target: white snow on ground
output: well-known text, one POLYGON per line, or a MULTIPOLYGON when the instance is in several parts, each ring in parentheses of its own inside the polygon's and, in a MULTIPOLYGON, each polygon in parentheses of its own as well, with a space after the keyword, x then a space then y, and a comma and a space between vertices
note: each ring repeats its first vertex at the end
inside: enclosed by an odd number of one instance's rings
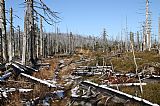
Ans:
POLYGON ((7 98, 7 93, 6 92, 2 92, 3 97, 7 98))
MULTIPOLYGON (((12 92, 16 91, 16 88, 6 88, 4 89, 0 88, 1 93, 2 92, 4 92, 9 93, 7 92, 12 92)), ((34 90, 32 89, 18 89, 20 93, 21 92, 28 92, 34 90)))
MULTIPOLYGON (((48 82, 53 84, 57 84, 57 82, 54 79, 53 80, 46 80, 48 82)), ((45 80, 45 79, 44 79, 45 80)))
POLYGON ((79 86, 74 87, 76 88, 71 89, 71 96, 74 97, 79 97, 79 95, 77 95, 77 92, 79 88, 79 86))
POLYGON ((160 78, 160 76, 155 75, 151 75, 155 78, 160 78))
MULTIPOLYGON (((124 83, 120 84, 110 84, 109 86, 113 87, 116 86, 139 86, 141 84, 139 83, 124 83)), ((142 86, 143 84, 143 86, 148 84, 146 83, 141 83, 142 86)))
POLYGON ((29 92, 33 90, 34 89, 19 89, 19 92, 23 92, 21 93, 25 92, 29 92))
POLYGON ((72 81, 70 81, 66 83, 65 82, 64 86, 70 85, 74 82, 72 81))

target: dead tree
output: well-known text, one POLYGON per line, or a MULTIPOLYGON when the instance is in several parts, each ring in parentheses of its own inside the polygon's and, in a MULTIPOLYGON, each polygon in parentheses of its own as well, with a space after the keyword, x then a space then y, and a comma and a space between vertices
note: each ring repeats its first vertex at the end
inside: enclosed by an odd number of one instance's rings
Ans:
POLYGON ((13 36, 12 25, 13 21, 12 16, 12 7, 10 10, 10 33, 8 39, 8 47, 9 61, 13 60, 12 59, 12 51, 13 53, 12 49, 13 51, 12 46, 12 34, 13 36))
POLYGON ((75 51, 75 39, 76 39, 74 35, 72 35, 71 38, 71 43, 72 47, 71 48, 73 54, 75 51))
POLYGON ((107 51, 106 50, 106 44, 107 46, 106 42, 107 44, 106 35, 107 37, 106 33, 106 29, 104 27, 103 34, 103 52, 107 51))
POLYGON ((2 50, 3 58, 3 62, 8 62, 9 61, 8 52, 8 44, 6 32, 6 22, 5 7, 5 1, 4 0, 0 0, 0 27, 2 31, 2 50))
POLYGON ((139 38, 140 40, 139 36, 139 32, 137 30, 137 51, 140 51, 140 41, 139 38))
POLYGON ((15 42, 15 34, 14 30, 15 31, 13 27, 12 29, 13 33, 12 31, 12 52, 13 50, 12 54, 12 58, 16 57, 15 56, 16 47, 15 42))
POLYGON ((2 50, 3 52, 2 46, 3 48, 2 43, 2 29, 0 27, 0 52, 1 50, 0 55, 0 62, 3 62, 3 53, 2 50))
POLYGON ((69 50, 68 50, 70 55, 71 51, 71 39, 72 33, 71 31, 68 37, 69 45, 68 43, 69 50))
POLYGON ((49 33, 47 34, 48 38, 48 45, 47 43, 48 47, 48 55, 49 55, 53 54, 50 52, 52 52, 51 43, 52 43, 51 34, 49 33))
MULTIPOLYGON (((133 58, 135 66, 136 76, 137 74, 140 84, 140 88, 141 94, 143 94, 143 90, 141 81, 140 76, 138 72, 138 67, 135 55, 134 48, 134 44, 133 40, 130 40, 131 47, 133 55, 133 58)), ((131 31, 130 33, 131 37, 133 34, 131 31)))
POLYGON ((147 48, 150 52, 151 48, 151 30, 150 26, 151 24, 151 20, 149 20, 150 16, 149 11, 149 0, 146 0, 146 29, 147 43, 147 48))
POLYGON ((28 30, 27 32, 28 22, 27 15, 27 11, 25 12, 24 23, 24 29, 23 40, 22 53, 22 64, 25 65, 26 63, 26 57, 27 43, 27 36, 28 30))
MULTIPOLYGON (((46 4, 41 0, 25 0, 26 8, 26 18, 25 22, 27 27, 25 27, 26 29, 26 33, 27 47, 28 45, 27 50, 29 52, 28 61, 33 65, 37 64, 36 63, 35 58, 36 60, 36 55, 38 54, 35 50, 39 48, 37 44, 38 43, 37 38, 35 29, 36 29, 35 23, 34 23, 36 19, 34 17, 36 16, 34 16, 35 14, 41 16, 45 21, 46 22, 51 25, 55 22, 54 19, 58 19, 59 17, 56 16, 57 12, 51 11, 50 8, 48 8, 46 4), (46 17, 45 17, 40 13, 36 11, 36 7, 37 8, 41 10, 42 10, 46 17)), ((40 45, 40 55, 42 55, 42 40, 39 41, 41 42, 40 45)), ((42 35, 43 30, 42 32, 42 25, 41 27, 41 33, 42 35)), ((42 39, 42 38, 40 34, 41 39, 42 39)))
POLYGON ((56 31, 56 53, 60 52, 59 51, 59 30, 57 26, 56 31))
POLYGON ((69 39, 69 53, 72 54, 73 52, 73 36, 72 32, 70 32, 69 39))
MULTIPOLYGON (((29 47, 26 47, 28 51, 29 55, 28 57, 28 61, 33 65, 37 64, 36 63, 35 58, 36 60, 36 53, 38 53, 34 50, 36 50, 36 47, 38 51, 38 47, 36 45, 38 41, 36 41, 36 33, 35 29, 36 29, 35 23, 34 23, 36 19, 34 17, 36 16, 34 16, 35 14, 41 16, 45 21, 46 22, 51 25, 55 22, 54 19, 58 19, 60 18, 56 16, 57 12, 51 11, 50 8, 48 8, 46 4, 41 0, 36 0, 38 1, 32 0, 25 0, 26 8, 26 14, 25 23, 26 27, 25 25, 26 31, 26 37, 23 37, 26 39, 27 43, 27 46, 29 47), (36 11, 36 8, 41 9, 45 15, 47 17, 45 17, 40 13, 36 11)), ((40 40, 41 44, 40 43, 41 47, 42 49, 42 40, 40 40)), ((40 54, 42 55, 42 50, 39 52, 41 52, 40 54)), ((26 48, 22 49, 25 50, 25 49, 26 48)), ((26 56, 21 56, 24 57, 26 56)), ((42 33, 42 30, 41 31, 42 33)), ((24 58, 23 59, 24 61, 24 58)))
POLYGON ((28 16, 27 14, 29 22, 29 30, 28 28, 29 32, 30 33, 28 33, 30 38, 30 42, 28 43, 30 43, 29 48, 30 46, 30 53, 29 51, 30 57, 29 58, 33 66, 34 64, 35 66, 35 60, 34 62, 35 58, 35 52, 36 54, 35 49, 35 31, 34 33, 35 29, 34 22, 33 16, 34 18, 33 5, 33 0, 28 0, 28 5, 27 3, 28 7, 27 5, 28 16))
POLYGON ((13 10, 11 7, 10 12, 10 31, 8 39, 8 49, 9 61, 11 61, 15 54, 15 40, 16 40, 14 36, 13 22, 13 10))
POLYGON ((44 50, 43 49, 44 53, 43 52, 45 59, 47 57, 48 53, 48 45, 47 44, 48 40, 48 36, 45 35, 44 40, 44 48, 43 46, 44 50))
POLYGON ((40 56, 43 56, 43 31, 42 20, 42 16, 40 19, 40 56))
POLYGON ((127 16, 126 18, 126 22, 125 35, 126 36, 125 39, 125 49, 128 53, 129 49, 129 44, 128 33, 128 29, 127 16))
POLYGON ((159 27, 158 40, 158 45, 159 55, 160 53, 160 16, 159 19, 159 27))
POLYGON ((36 48, 35 46, 36 50, 36 59, 40 58, 39 57, 39 48, 40 44, 39 46, 40 35, 38 27, 38 24, 36 22, 35 27, 35 38, 36 48))
POLYGON ((132 53, 132 46, 133 44, 133 49, 134 47, 134 36, 133 32, 130 32, 130 50, 132 53), (131 43, 132 43, 132 44, 131 44, 131 43))
POLYGON ((25 29, 24 33, 25 31, 23 39, 23 43, 25 43, 23 46, 23 49, 22 62, 24 64, 26 60, 27 59, 23 57, 26 57, 26 52, 25 54, 26 49, 26 42, 28 36, 30 38, 28 43, 29 51, 29 59, 31 62, 33 66, 35 62, 34 63, 35 55, 35 50, 34 52, 35 48, 35 40, 34 29, 35 29, 34 25, 34 21, 33 16, 34 18, 33 5, 33 0, 25 0, 26 4, 25 20, 24 29, 25 29))
POLYGON ((147 47, 147 41, 146 30, 145 32, 146 28, 145 30, 145 24, 141 27, 143 27, 143 38, 142 49, 143 47, 142 51, 145 51, 147 47))
POLYGON ((18 39, 17 37, 18 41, 18 52, 20 58, 22 53, 22 52, 21 48, 22 50, 21 45, 21 35, 20 26, 18 24, 18 39))

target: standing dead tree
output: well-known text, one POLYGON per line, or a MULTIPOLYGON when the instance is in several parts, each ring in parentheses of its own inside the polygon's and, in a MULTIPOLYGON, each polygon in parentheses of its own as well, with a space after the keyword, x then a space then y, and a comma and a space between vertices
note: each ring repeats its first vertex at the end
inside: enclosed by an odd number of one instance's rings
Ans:
POLYGON ((2 51, 1 52, 3 53, 1 53, 3 57, 3 62, 8 62, 9 61, 8 52, 8 45, 6 31, 6 22, 5 7, 5 1, 4 0, 0 0, 0 26, 1 32, 2 36, 1 34, 2 42, 1 43, 2 47, 2 51))
POLYGON ((28 23, 27 18, 27 13, 25 13, 24 22, 25 20, 24 24, 24 28, 23 41, 22 54, 22 64, 26 64, 26 57, 27 43, 27 23, 28 25, 27 21, 28 23))
POLYGON ((22 45, 21 42, 22 42, 21 39, 21 30, 19 24, 18 27, 17 25, 18 29, 17 42, 18 42, 17 49, 19 57, 21 57, 22 52, 21 48, 22 50, 21 45, 22 45))
MULTIPOLYGON (((134 61, 136 74, 138 77, 140 84, 140 88, 141 94, 143 94, 143 90, 141 82, 140 76, 138 72, 138 67, 135 54, 134 47, 134 42, 133 41, 135 40, 130 40, 131 47, 133 55, 133 59, 134 61)), ((130 36, 133 36, 133 34, 134 33, 130 32, 130 36)))
POLYGON ((25 17, 24 22, 25 20, 24 25, 24 29, 23 44, 23 48, 22 59, 22 63, 25 64, 26 62, 26 53, 27 43, 26 45, 27 41, 27 37, 31 38, 30 39, 28 43, 28 47, 30 48, 29 55, 31 63, 35 63, 33 61, 34 58, 33 53, 33 47, 35 44, 33 42, 33 32, 34 26, 33 11, 33 0, 26 0, 26 3, 27 7, 26 5, 25 17))
POLYGON ((151 14, 149 12, 149 0, 146 0, 146 27, 145 25, 146 29, 147 45, 147 48, 150 52, 151 48, 151 30, 150 25, 151 27, 151 22, 150 18, 151 14))
MULTIPOLYGON (((28 48, 28 53, 29 53, 28 57, 28 61, 34 66, 36 63, 35 58, 36 60, 36 53, 38 54, 36 51, 35 53, 36 48, 36 44, 40 44, 40 49, 40 55, 42 55, 42 26, 41 24, 40 33, 40 43, 39 43, 37 39, 36 39, 37 37, 35 32, 36 27, 34 21, 36 21, 35 14, 40 16, 44 21, 51 25, 53 25, 53 23, 57 21, 54 21, 59 19, 60 18, 56 16, 57 12, 51 11, 51 9, 41 0, 25 0, 26 7, 25 16, 25 22, 24 27, 25 31, 24 31, 25 33, 24 34, 23 43, 25 43, 23 47, 22 63, 25 63, 26 59, 26 54, 25 52, 27 48, 28 48), (37 9, 37 8, 41 10, 44 14, 43 15, 35 10, 37 9), (28 45, 28 47, 27 46, 25 45, 28 45), (37 40, 37 42, 35 41, 37 40)), ((42 25, 42 22, 41 23, 42 25)), ((37 48, 38 50, 38 47, 37 48)))
POLYGON ((103 32, 103 52, 107 51, 106 50, 107 42, 106 36, 107 36, 105 27, 104 29, 103 32))
POLYGON ((69 39, 69 52, 70 54, 73 53, 73 36, 72 32, 70 32, 69 39))
POLYGON ((14 54, 13 53, 14 51, 13 50, 14 48, 13 47, 15 45, 13 44, 14 42, 13 41, 15 40, 13 39, 13 16, 12 17, 13 9, 12 8, 10 9, 10 33, 8 38, 8 54, 9 54, 9 61, 11 61, 14 54), (12 39, 13 39, 13 40, 12 39), (12 45, 13 45, 13 46, 12 45))
POLYGON ((132 48, 132 44, 134 49, 134 33, 132 32, 130 32, 130 49, 131 53, 133 49, 132 48))
POLYGON ((145 32, 146 28, 145 30, 145 25, 146 24, 142 25, 143 29, 143 41, 142 45, 143 43, 142 48, 143 48, 142 51, 145 51, 147 47, 147 41, 146 30, 145 32))
POLYGON ((160 53, 160 16, 159 19, 159 27, 158 40, 158 45, 159 55, 160 53))
POLYGON ((140 41, 140 35, 138 31, 137 32, 137 51, 140 51, 140 44, 141 46, 140 41))
POLYGON ((42 20, 42 16, 40 19, 40 56, 43 56, 43 31, 42 20))

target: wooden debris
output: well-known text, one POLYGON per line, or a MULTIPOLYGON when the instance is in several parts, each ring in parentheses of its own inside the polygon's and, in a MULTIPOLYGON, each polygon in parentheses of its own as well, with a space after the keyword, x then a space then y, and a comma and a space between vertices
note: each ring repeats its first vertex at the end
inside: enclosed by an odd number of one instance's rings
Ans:
POLYGON ((2 76, 1 78, 0 76, 0 81, 3 81, 7 79, 11 76, 12 72, 9 72, 3 75, 2 76))
POLYGON ((21 73, 20 75, 34 81, 48 86, 48 87, 55 88, 56 88, 56 85, 54 85, 44 80, 39 79, 32 76, 28 75, 24 73, 21 73))
POLYGON ((82 84, 86 86, 91 86, 98 90, 99 92, 103 92, 104 93, 105 91, 108 95, 112 95, 117 97, 122 98, 125 100, 128 100, 136 102, 140 104, 141 105, 155 106, 159 106, 159 105, 146 100, 142 98, 136 97, 132 95, 130 95, 126 93, 120 91, 107 87, 103 85, 99 85, 95 83, 88 81, 84 81, 80 84, 82 84))

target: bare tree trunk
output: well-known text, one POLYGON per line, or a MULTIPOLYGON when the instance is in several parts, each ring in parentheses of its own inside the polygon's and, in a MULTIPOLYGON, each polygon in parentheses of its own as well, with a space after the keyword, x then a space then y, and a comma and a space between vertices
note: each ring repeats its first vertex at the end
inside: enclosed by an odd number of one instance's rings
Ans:
POLYGON ((30 28, 29 26, 30 30, 30 45, 31 43, 30 48, 30 60, 33 66, 35 63, 35 31, 34 33, 35 29, 34 22, 33 16, 34 18, 33 5, 33 0, 30 0, 30 4, 31 2, 30 7, 31 5, 30 10, 30 18, 29 16, 30 22, 30 28))
POLYGON ((6 31, 6 22, 5 9, 5 1, 4 0, 0 0, 0 5, 1 3, 0 10, 0 27, 2 30, 2 46, 3 52, 2 50, 3 54, 3 57, 4 61, 2 62, 8 62, 9 61, 8 52, 8 45, 6 31))
POLYGON ((22 53, 21 50, 22 52, 21 47, 21 37, 20 26, 18 26, 18 53, 20 58, 22 53))
POLYGON ((143 27, 143 44, 142 47, 144 52, 146 50, 146 46, 147 42, 146 43, 147 38, 146 35, 145 26, 141 26, 143 27))
POLYGON ((80 42, 81 48, 81 53, 83 50, 83 39, 81 39, 81 44, 80 42))
POLYGON ((29 51, 28 49, 29 53, 29 60, 32 65, 35 65, 35 58, 36 54, 35 49, 35 31, 34 33, 35 29, 34 20, 33 16, 34 18, 33 5, 33 0, 25 0, 26 2, 27 7, 26 10, 26 16, 27 24, 28 24, 26 28, 28 29, 26 29, 27 31, 27 37, 29 38, 28 41, 29 39, 28 43, 29 51))
POLYGON ((48 47, 48 43, 47 45, 48 39, 47 35, 45 35, 44 42, 44 57, 46 58, 48 54, 48 49, 47 51, 48 47))
POLYGON ((71 52, 71 42, 70 33, 68 36, 68 51, 70 55, 71 52))
POLYGON ((147 43, 147 48, 150 52, 151 48, 151 32, 150 28, 149 15, 149 0, 146 0, 146 29, 147 43))
POLYGON ((69 52, 71 55, 72 51, 72 36, 73 38, 72 32, 70 32, 69 39, 69 52))
POLYGON ((107 51, 106 50, 106 29, 104 27, 103 34, 103 52, 107 51))
POLYGON ((27 30, 28 23, 27 14, 27 10, 26 12, 24 22, 24 29, 23 40, 22 53, 22 64, 25 65, 26 63, 26 57, 27 43, 27 35, 28 31, 27 30))
POLYGON ((12 52, 13 50, 12 54, 12 58, 15 57, 15 50, 16 52, 15 48, 16 48, 15 44, 15 40, 14 29, 12 27, 12 32, 13 30, 12 35, 12 52))
POLYGON ((125 39, 126 44, 125 42, 125 48, 128 53, 129 49, 129 46, 128 41, 129 43, 128 36, 128 29, 127 16, 126 19, 126 28, 125 35, 126 36, 125 39))
POLYGON ((40 56, 43 56, 43 31, 42 20, 42 16, 40 19, 40 56))
POLYGON ((36 34, 35 32, 36 36, 35 38, 36 46, 36 57, 38 60, 39 56, 39 43, 40 35, 38 29, 38 25, 36 23, 36 34))
POLYGON ((0 27, 0 62, 3 63, 3 50, 2 47, 3 49, 2 42, 2 38, 3 40, 2 35, 2 29, 0 27))
MULTIPOLYGON (((13 24, 13 17, 12 17, 12 12, 13 11, 12 8, 10 9, 10 33, 8 38, 8 54, 9 54, 9 61, 11 61, 12 60, 12 53, 13 53, 12 43, 13 41, 12 41, 12 36, 13 36, 13 25, 12 25, 13 24)), ((14 39, 13 40, 14 40, 14 39)))
POLYGON ((136 70, 136 75, 138 75, 139 80, 140 84, 140 88, 141 94, 143 94, 143 90, 140 77, 138 73, 138 65, 137 64, 135 55, 134 50, 133 42, 131 40, 130 44, 131 42, 131 46, 133 55, 134 63, 136 68, 135 72, 136 70))
POLYGON ((159 19, 159 28, 158 41, 158 45, 159 55, 160 53, 160 16, 159 19))
POLYGON ((140 51, 140 43, 139 36, 139 32, 137 30, 137 51, 140 51))
POLYGON ((48 55, 51 55, 51 34, 49 33, 47 34, 48 38, 48 44, 47 42, 48 48, 48 55))
POLYGON ((75 36, 72 35, 72 53, 74 53, 75 47, 75 36))
POLYGON ((59 30, 57 26, 56 31, 56 51, 58 54, 59 50, 59 30))
POLYGON ((130 32, 130 50, 132 52, 132 44, 133 44, 133 48, 134 48, 134 34, 132 32, 130 32), (132 43, 132 44, 131 43, 132 43))

